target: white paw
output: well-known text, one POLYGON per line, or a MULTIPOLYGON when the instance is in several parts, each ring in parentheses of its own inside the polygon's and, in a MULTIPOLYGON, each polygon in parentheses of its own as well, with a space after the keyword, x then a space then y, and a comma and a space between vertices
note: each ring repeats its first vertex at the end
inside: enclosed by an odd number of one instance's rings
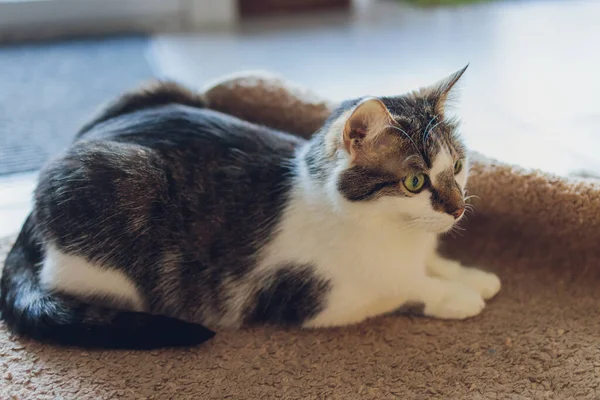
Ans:
POLYGON ((484 300, 490 299, 498 293, 501 287, 501 281, 495 274, 472 268, 463 268, 460 274, 456 277, 456 281, 460 282, 478 292, 484 300))
POLYGON ((479 314, 483 309, 486 304, 479 293, 467 286, 457 282, 449 283, 447 292, 439 302, 432 304, 426 304, 424 311, 425 315, 443 319, 463 319, 475 316, 479 314))

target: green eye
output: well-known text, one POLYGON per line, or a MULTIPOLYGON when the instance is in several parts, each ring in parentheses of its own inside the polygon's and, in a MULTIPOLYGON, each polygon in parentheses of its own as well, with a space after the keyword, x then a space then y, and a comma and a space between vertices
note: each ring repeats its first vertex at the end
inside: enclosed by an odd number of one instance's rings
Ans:
POLYGON ((404 179, 403 183, 407 190, 411 192, 418 192, 424 186, 425 182, 425 175, 420 173, 418 174, 410 175, 404 179))
POLYGON ((459 159, 459 160, 456 161, 454 165, 454 174, 457 174, 461 172, 463 168, 463 161, 459 159))

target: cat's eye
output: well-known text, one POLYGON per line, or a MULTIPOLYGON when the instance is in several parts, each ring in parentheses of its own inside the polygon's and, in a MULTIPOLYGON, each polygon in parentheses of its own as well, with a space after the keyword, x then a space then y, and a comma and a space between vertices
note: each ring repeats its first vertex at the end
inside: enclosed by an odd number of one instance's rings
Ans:
POLYGON ((460 159, 456 161, 454 165, 454 174, 457 174, 461 172, 463 168, 463 161, 460 159))
POLYGON ((415 174, 407 176, 403 181, 403 183, 407 190, 411 192, 417 192, 421 189, 422 189, 425 183, 426 179, 425 175, 420 173, 419 174, 415 174))

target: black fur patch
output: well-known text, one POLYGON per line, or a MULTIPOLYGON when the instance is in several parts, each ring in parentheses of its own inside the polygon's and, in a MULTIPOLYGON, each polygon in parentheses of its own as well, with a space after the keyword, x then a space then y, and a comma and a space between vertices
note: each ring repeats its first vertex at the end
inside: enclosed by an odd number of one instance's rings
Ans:
POLYGON ((248 313, 247 323, 265 323, 295 325, 299 325, 317 315, 324 307, 324 300, 330 289, 330 283, 315 276, 311 266, 294 267, 288 266, 280 269, 269 279, 270 283, 259 291, 253 304, 248 313))
POLYGON ((345 198, 351 201, 362 201, 371 200, 385 194, 392 195, 401 195, 402 193, 399 189, 399 179, 395 176, 388 174, 383 171, 369 169, 359 166, 355 166, 348 169, 341 174, 338 181, 338 190, 345 198))

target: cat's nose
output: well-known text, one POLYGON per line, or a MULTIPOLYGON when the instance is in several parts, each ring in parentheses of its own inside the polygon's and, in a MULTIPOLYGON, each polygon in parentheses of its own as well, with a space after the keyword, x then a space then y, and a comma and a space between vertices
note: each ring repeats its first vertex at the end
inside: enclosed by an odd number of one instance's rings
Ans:
POLYGON ((453 215, 454 219, 456 219, 460 218, 463 214, 465 210, 465 208, 459 208, 457 209, 451 213, 453 215))

